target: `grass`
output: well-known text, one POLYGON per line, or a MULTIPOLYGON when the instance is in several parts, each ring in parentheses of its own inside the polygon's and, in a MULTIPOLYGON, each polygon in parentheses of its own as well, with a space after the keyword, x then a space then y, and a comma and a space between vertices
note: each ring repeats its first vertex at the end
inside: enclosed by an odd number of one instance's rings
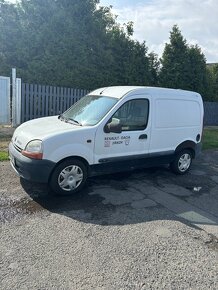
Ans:
POLYGON ((9 160, 8 155, 8 146, 11 139, 10 137, 0 136, 0 161, 5 161, 9 160))
POLYGON ((210 149, 218 149, 218 129, 209 128, 205 128, 207 129, 204 129, 203 136, 203 141, 202 139, 203 146, 203 150, 210 149))
MULTIPOLYGON (((211 128, 205 128, 203 133, 203 137, 202 141, 203 145, 203 150, 210 149, 218 149, 218 130, 217 126, 216 128, 209 127, 211 128)), ((5 161, 9 160, 8 155, 8 146, 11 138, 7 136, 7 137, 0 136, 0 161, 5 161)))
POLYGON ((8 156, 8 152, 4 151, 0 151, 0 161, 4 161, 9 160, 8 156))

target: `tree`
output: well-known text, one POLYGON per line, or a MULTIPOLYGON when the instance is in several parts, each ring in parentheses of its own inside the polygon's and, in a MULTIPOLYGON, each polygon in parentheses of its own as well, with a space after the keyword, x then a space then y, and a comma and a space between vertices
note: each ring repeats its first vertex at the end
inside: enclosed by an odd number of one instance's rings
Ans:
POLYGON ((140 43, 131 39, 133 31, 133 25, 132 21, 122 26, 116 23, 116 18, 112 15, 110 7, 101 7, 97 9, 98 0, 23 0, 16 5, 7 3, 2 0, 0 0, 0 58, 2 65, 0 69, 0 74, 9 74, 11 67, 17 67, 17 74, 26 82, 39 83, 53 85, 58 85, 91 89, 102 86, 113 85, 131 84, 140 85, 149 84, 151 81, 152 60, 150 63, 145 43, 140 43))
POLYGON ((160 62, 158 58, 157 54, 156 54, 152 52, 150 53, 149 54, 149 68, 150 80, 149 85, 156 86, 158 86, 159 78, 158 74, 160 70, 160 62))
POLYGON ((189 62, 188 57, 188 51, 186 41, 183 37, 177 25, 174 25, 170 34, 170 43, 165 45, 165 48, 161 60, 162 65, 159 77, 160 85, 165 87, 186 89, 189 80, 188 77, 189 62))
POLYGON ((0 62, 1 64, 0 69, 0 73, 4 75, 10 74, 12 65, 17 66, 21 65, 21 58, 19 57, 19 53, 17 53, 17 48, 19 45, 20 40, 18 36, 20 36, 22 31, 21 24, 19 20, 19 16, 18 11, 16 6, 3 0, 0 0, 0 32, 1 30, 0 37, 0 62))
POLYGON ((218 101, 218 64, 215 64, 207 66, 207 84, 206 88, 207 92, 206 96, 208 100, 213 101, 218 101))
POLYGON ((188 88, 191 90, 199 92, 204 98, 206 93, 207 93, 206 88, 207 79, 206 72, 206 60, 204 55, 198 45, 194 45, 196 46, 189 46, 188 49, 189 67, 188 71, 189 79, 189 83, 188 88))
POLYGON ((206 85, 207 81, 206 70, 206 60, 204 55, 198 45, 193 46, 188 45, 186 41, 182 35, 178 27, 179 26, 174 25, 170 34, 170 43, 166 44, 163 55, 161 60, 162 66, 160 73, 160 84, 163 86, 175 88, 186 89, 196 91, 203 95, 203 98, 207 94, 206 85))

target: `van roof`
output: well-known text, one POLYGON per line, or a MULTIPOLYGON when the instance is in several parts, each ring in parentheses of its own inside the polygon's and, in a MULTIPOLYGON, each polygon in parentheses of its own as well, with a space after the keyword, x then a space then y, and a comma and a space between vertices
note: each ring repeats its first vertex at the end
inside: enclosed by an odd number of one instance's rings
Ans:
POLYGON ((127 94, 132 93, 137 94, 141 94, 146 93, 144 94, 160 93, 164 96, 168 95, 169 97, 173 95, 175 96, 175 92, 179 95, 183 94, 184 95, 188 96, 189 95, 193 97, 193 95, 199 96, 199 94, 195 92, 191 91, 184 90, 178 89, 173 89, 157 87, 136 86, 112 86, 110 87, 105 87, 97 89, 89 93, 89 95, 100 95, 112 97, 119 98, 119 99, 123 97, 127 94))

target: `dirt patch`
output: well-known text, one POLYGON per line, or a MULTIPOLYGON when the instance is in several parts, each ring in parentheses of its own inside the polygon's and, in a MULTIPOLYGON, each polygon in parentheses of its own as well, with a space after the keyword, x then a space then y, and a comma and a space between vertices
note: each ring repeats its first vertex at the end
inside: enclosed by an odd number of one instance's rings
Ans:
POLYGON ((0 196, 0 222, 4 223, 7 222, 12 221, 17 219, 17 220, 28 215, 34 214, 35 213, 40 212, 44 209, 39 204, 32 200, 26 199, 28 198, 23 198, 16 200, 17 199, 12 200, 10 197, 6 197, 0 196))
POLYGON ((1 124, 0 129, 0 151, 8 151, 8 146, 11 139, 14 131, 16 129, 9 126, 2 126, 1 124))
POLYGON ((0 139, 9 138, 11 138, 14 132, 15 128, 13 128, 10 126, 6 126, 0 125, 0 139))
POLYGON ((0 138, 0 151, 4 151, 7 152, 8 150, 8 148, 10 140, 11 139, 7 140, 1 140, 0 138))

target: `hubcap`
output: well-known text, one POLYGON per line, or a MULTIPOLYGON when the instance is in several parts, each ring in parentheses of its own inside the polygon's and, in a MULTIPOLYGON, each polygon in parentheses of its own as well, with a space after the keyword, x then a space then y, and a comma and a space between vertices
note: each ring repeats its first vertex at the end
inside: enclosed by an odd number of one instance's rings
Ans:
POLYGON ((191 161, 191 157, 190 155, 186 153, 187 154, 183 154, 180 158, 178 162, 178 167, 181 172, 185 172, 190 167, 191 161))
POLYGON ((63 169, 59 175, 58 179, 58 183, 61 189, 62 189, 65 191, 70 191, 74 190, 80 185, 83 180, 83 172, 81 168, 79 166, 75 165, 71 165, 63 169))

